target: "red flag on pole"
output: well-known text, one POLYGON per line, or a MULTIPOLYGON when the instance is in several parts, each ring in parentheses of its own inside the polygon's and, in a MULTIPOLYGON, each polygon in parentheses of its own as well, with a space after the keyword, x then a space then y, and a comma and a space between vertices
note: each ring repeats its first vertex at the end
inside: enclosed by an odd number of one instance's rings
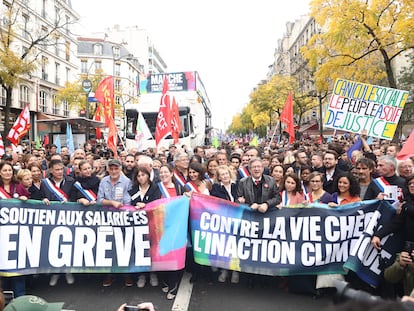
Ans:
POLYGON ((174 140, 174 144, 178 142, 179 138, 179 135, 182 130, 182 124, 180 119, 178 105, 175 99, 175 97, 172 98, 171 114, 172 112, 171 123, 171 127, 172 133, 171 133, 174 140))
POLYGON ((280 116, 280 122, 285 123, 287 126, 286 130, 289 135, 289 143, 293 143, 295 139, 294 127, 293 112, 293 98, 292 91, 290 91, 283 110, 280 116))
POLYGON ((171 127, 170 104, 170 97, 168 89, 168 80, 165 74, 163 85, 162 95, 161 98, 159 110, 156 123, 156 131, 155 135, 156 145, 158 145, 160 141, 166 137, 167 135, 171 134, 171 127))
POLYGON ((28 105, 26 105, 15 122, 13 126, 6 137, 12 144, 17 146, 19 143, 22 137, 26 135, 30 128, 30 113, 28 105))
POLYGON ((118 156, 117 152, 118 138, 118 132, 117 128, 113 119, 111 119, 109 123, 109 129, 107 143, 107 147, 112 150, 114 154, 114 158, 117 158, 118 156))
POLYGON ((110 122, 114 120, 114 81, 112 76, 110 76, 101 81, 97 88, 95 92, 95 98, 103 105, 105 121, 105 126, 110 127, 110 122))
MULTIPOLYGON (((95 121, 101 121, 101 106, 98 102, 95 113, 94 118, 95 121)), ((101 128, 97 127, 95 133, 96 139, 101 139, 102 137, 102 135, 101 128)))
POLYGON ((397 157, 398 160, 405 160, 409 158, 414 156, 414 131, 411 131, 410 135, 406 141, 405 142, 402 148, 398 153, 396 157, 397 157))

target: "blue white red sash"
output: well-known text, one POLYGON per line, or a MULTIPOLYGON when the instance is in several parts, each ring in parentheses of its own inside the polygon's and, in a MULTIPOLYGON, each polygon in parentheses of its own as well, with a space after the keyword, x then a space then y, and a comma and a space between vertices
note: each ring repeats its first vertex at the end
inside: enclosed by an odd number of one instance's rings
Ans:
POLYGON ((53 193, 58 200, 62 202, 67 201, 68 201, 68 196, 58 187, 50 180, 47 178, 45 179, 44 180, 45 184, 49 190, 53 193))
POLYGON ((305 200, 309 201, 310 194, 309 193, 309 192, 306 187, 303 181, 301 183, 303 192, 304 194, 305 200))
POLYGON ((183 187, 185 187, 185 186, 187 182, 184 177, 180 174, 174 171, 174 176, 177 182, 183 187))
POLYGON ((282 199, 282 206, 288 206, 289 204, 288 194, 286 190, 283 190, 281 195, 282 199))
POLYGON ((186 183, 185 187, 191 191, 198 192, 196 193, 201 193, 198 187, 191 181, 190 181, 186 183))
POLYGON ((384 192, 385 188, 385 187, 390 185, 388 181, 382 176, 381 176, 377 178, 376 178, 373 180, 377 186, 380 190, 382 192, 384 192))
POLYGON ((213 185, 214 181, 213 178, 212 178, 207 174, 209 173, 205 173, 205 178, 211 182, 213 185))
POLYGON ((0 188, 0 198, 3 199, 11 199, 12 197, 2 188, 0 188))
POLYGON ((159 182, 158 184, 159 190, 160 188, 161 194, 162 194, 164 198, 169 198, 171 197, 168 191, 166 186, 161 182, 159 182))
POLYGON ((92 202, 97 200, 97 196, 92 190, 86 189, 83 188, 80 182, 76 181, 74 184, 75 187, 83 194, 88 201, 92 202))
POLYGON ((241 166, 243 167, 239 167, 238 172, 239 170, 239 174, 243 177, 242 178, 250 176, 250 174, 247 168, 248 167, 241 166))

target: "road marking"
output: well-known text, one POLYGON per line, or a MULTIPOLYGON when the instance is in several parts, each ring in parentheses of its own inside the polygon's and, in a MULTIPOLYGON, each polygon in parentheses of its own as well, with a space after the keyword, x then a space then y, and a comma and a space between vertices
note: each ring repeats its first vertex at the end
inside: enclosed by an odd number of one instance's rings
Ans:
POLYGON ((193 287, 193 283, 190 283, 191 274, 187 272, 185 272, 182 277, 174 303, 171 310, 174 311, 187 311, 189 306, 190 301, 193 287))

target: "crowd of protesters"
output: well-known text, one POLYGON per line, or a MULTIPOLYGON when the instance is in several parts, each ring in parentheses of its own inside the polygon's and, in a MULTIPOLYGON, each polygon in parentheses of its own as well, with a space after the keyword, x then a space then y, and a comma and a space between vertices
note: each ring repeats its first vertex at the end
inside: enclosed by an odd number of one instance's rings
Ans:
MULTIPOLYGON (((413 161, 409 158, 403 161, 397 161, 396 156, 402 145, 374 139, 372 144, 368 144, 363 134, 357 137, 363 141, 362 147, 350 153, 349 149, 357 138, 353 136, 333 138, 330 142, 319 143, 315 140, 309 139, 294 143, 262 141, 257 147, 241 142, 223 143, 220 147, 200 146, 191 149, 186 146, 171 145, 167 148, 150 148, 141 152, 135 148, 119 151, 119 157, 115 158, 102 146, 89 143, 71 153, 66 146, 58 150, 53 144, 40 148, 20 148, 17 152, 7 147, 0 163, 0 194, 3 199, 11 198, 24 200, 31 199, 42 200, 46 205, 53 201, 64 201, 77 202, 91 208, 95 203, 117 208, 123 205, 132 205, 139 209, 144 208, 147 203, 165 197, 185 195, 191 196, 192 192, 207 194, 238 203, 246 204, 259 213, 265 213, 269 210, 295 206, 305 206, 310 203, 325 203, 331 208, 348 203, 371 199, 399 201, 398 213, 390 223, 375 234, 372 240, 374 247, 380 249, 382 236, 401 230, 405 241, 414 241, 414 190, 413 161), (381 186, 381 182, 388 186, 396 186, 398 198, 389 198, 390 193, 381 186), (94 193, 96 197, 86 196, 84 190, 94 193)), ((384 272, 384 282, 388 284, 402 284, 391 288, 401 295, 411 295, 414 288, 414 250, 410 253, 402 250, 393 265, 384 272)), ((159 286, 159 276, 162 290, 168 299, 173 299, 177 293, 181 271, 164 273, 153 272, 141 274, 134 280, 132 275, 124 275, 124 286, 136 285, 141 289, 149 280, 150 286, 159 286)), ((210 273, 216 277, 218 282, 239 283, 239 272, 211 267, 210 273)), ((2 287, 14 290, 16 296, 25 295, 25 276, 2 279, 2 287)), ((194 262, 189 262, 188 267, 193 274, 192 280, 196 281, 198 271, 194 262)), ((114 275, 104 275, 102 286, 111 286, 114 275)), ((50 286, 57 285, 60 274, 53 274, 50 279, 50 286)), ((75 283, 75 276, 66 272, 65 277, 68 284, 75 283)), ((249 286, 254 286, 255 277, 249 277, 249 286)))

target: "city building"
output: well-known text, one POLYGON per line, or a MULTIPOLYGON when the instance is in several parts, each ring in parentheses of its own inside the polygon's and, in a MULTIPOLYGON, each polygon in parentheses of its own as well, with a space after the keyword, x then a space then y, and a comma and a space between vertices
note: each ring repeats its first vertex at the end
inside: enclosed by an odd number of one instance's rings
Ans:
POLYGON ((118 25, 115 25, 111 28, 105 29, 105 31, 96 35, 112 42, 119 42, 127 46, 128 50, 134 54, 142 65, 145 74, 155 73, 162 73, 167 72, 167 65, 158 51, 151 38, 150 34, 146 29, 142 29, 137 26, 133 26, 122 28, 118 25))
MULTIPOLYGON (((30 134, 30 139, 47 134, 48 129, 41 125, 37 126, 37 120, 59 117, 69 117, 73 116, 68 102, 59 102, 56 97, 56 93, 66 82, 75 80, 78 70, 77 43, 72 30, 79 17, 72 7, 70 0, 29 0, 13 1, 3 0, 0 14, 1 18, 0 25, 2 35, 12 35, 13 42, 10 47, 18 58, 26 54, 25 61, 36 63, 37 68, 29 74, 21 75, 17 84, 12 91, 9 119, 14 123, 24 106, 29 105, 32 127, 30 134), (13 31, 8 31, 9 25, 13 31)), ((0 132, 4 132, 4 107, 6 103, 6 90, 1 88, 0 113, 0 132)), ((2 133, 5 137, 8 133, 2 133)), ((1 45, 0 50, 5 48, 1 45)))

